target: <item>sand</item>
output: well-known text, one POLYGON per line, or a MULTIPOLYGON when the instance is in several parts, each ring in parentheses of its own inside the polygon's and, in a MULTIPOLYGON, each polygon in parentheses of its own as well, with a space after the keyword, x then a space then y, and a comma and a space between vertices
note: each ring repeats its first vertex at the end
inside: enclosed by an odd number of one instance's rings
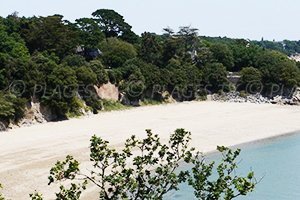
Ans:
MULTIPOLYGON (((134 134, 140 137, 145 136, 145 129, 151 129, 166 141, 171 133, 178 128, 184 128, 192 133, 192 140, 191 145, 204 152, 214 151, 217 145, 231 146, 298 131, 300 131, 300 107, 284 106, 265 104, 261 105, 249 104, 206 102, 192 102, 136 108, 124 111, 112 112, 61 122, 49 123, 16 129, 0 134, 0 181, 5 187, 3 193, 8 199, 17 200, 29 199, 28 194, 36 190, 44 194, 45 199, 52 199, 57 186, 47 186, 49 170, 57 160, 63 159, 66 155, 71 154, 86 165, 89 152, 89 139, 95 134, 111 141, 111 145, 121 146, 126 138, 134 134)), ((86 199, 98 199, 96 195, 92 198, 87 192, 86 199)))

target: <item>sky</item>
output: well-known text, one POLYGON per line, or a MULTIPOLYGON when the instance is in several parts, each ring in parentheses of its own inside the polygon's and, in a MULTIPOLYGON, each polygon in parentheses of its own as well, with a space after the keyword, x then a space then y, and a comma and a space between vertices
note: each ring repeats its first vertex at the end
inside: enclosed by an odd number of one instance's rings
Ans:
POLYGON ((16 11, 19 12, 19 16, 46 16, 56 14, 61 14, 68 20, 73 21, 76 19, 84 17, 90 17, 92 12, 100 8, 113 9, 124 16, 125 20, 133 27, 133 31, 139 34, 146 31, 161 34, 164 27, 170 27, 176 30, 181 26, 185 26, 189 25, 199 29, 199 34, 207 36, 217 36, 235 38, 241 38, 255 40, 259 40, 263 37, 264 39, 280 41, 284 39, 295 40, 300 40, 300 11, 300 0, 82 0, 0 0, 0 15, 4 17, 16 11))

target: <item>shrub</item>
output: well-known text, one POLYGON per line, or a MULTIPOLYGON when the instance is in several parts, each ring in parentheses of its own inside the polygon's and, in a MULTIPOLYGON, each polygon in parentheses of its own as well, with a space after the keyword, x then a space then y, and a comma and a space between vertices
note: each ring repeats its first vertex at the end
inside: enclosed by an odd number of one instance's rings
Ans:
POLYGON ((223 198, 227 200, 233 199, 239 196, 244 196, 253 191, 256 184, 253 172, 249 172, 245 177, 236 176, 234 172, 237 167, 237 158, 240 154, 240 150, 233 151, 225 147, 217 147, 218 151, 224 156, 217 168, 217 176, 213 176, 215 168, 215 162, 207 163, 201 153, 195 153, 194 148, 189 148, 189 144, 191 137, 191 133, 179 128, 171 135, 168 144, 161 143, 159 136, 147 129, 147 137, 143 139, 139 139, 133 136, 127 140, 123 149, 118 151, 110 146, 108 141, 96 136, 91 137, 90 154, 90 159, 92 167, 89 174, 84 174, 80 172, 80 163, 71 156, 67 156, 65 161, 58 161, 54 167, 50 170, 49 185, 58 182, 71 181, 71 184, 62 184, 59 191, 56 195, 57 199, 70 199, 75 200, 80 199, 82 192, 87 189, 88 183, 91 183, 98 188, 100 199, 150 199, 162 199, 165 194, 172 190, 178 190, 179 184, 187 181, 189 185, 193 187, 197 198, 206 200, 223 198), (187 163, 192 165, 192 171, 178 171, 179 163, 187 163))
POLYGON ((238 90, 244 90, 249 93, 259 93, 262 88, 262 74, 258 69, 251 67, 246 67, 248 68, 243 68, 240 73, 241 77, 238 83, 238 90))
POLYGON ((0 121, 10 122, 11 121, 16 122, 23 118, 25 111, 25 106, 26 100, 15 96, 10 94, 6 94, 0 93, 0 121))
POLYGON ((105 65, 114 68, 120 67, 128 60, 134 58, 137 54, 135 49, 133 45, 129 43, 120 40, 116 38, 108 38, 107 40, 101 43, 101 49, 103 52, 102 58, 105 65))
POLYGON ((117 101, 109 100, 102 100, 103 107, 104 111, 110 111, 119 110, 123 110, 127 108, 129 108, 117 101))
POLYGON ((227 77, 227 72, 225 67, 220 63, 213 63, 205 66, 203 70, 203 80, 205 84, 206 88, 212 92, 225 91, 225 92, 229 90, 229 83, 227 77))

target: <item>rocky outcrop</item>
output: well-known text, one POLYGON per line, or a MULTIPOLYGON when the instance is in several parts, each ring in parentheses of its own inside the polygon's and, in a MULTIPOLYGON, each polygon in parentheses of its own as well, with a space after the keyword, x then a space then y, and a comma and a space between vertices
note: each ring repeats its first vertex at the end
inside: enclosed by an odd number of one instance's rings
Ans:
POLYGON ((300 105, 300 88, 297 88, 291 98, 284 97, 279 95, 272 98, 268 98, 261 95, 262 94, 246 95, 242 94, 239 92, 231 92, 220 95, 221 94, 216 94, 208 95, 207 98, 208 101, 230 102, 239 103, 248 103, 263 104, 267 103, 268 104, 273 103, 271 104, 286 105, 300 105))
POLYGON ((25 116, 18 124, 18 126, 29 126, 34 124, 45 123, 45 122, 53 120, 53 118, 55 118, 51 112, 50 109, 48 109, 42 106, 41 105, 39 102, 31 102, 27 105, 26 109, 25 116))
POLYGON ((296 88, 292 96, 288 98, 286 97, 281 96, 277 96, 272 99, 271 103, 275 104, 288 105, 300 105, 300 88, 296 88))
POLYGON ((122 93, 120 93, 120 97, 119 101, 124 105, 129 106, 134 106, 136 107, 141 106, 142 103, 141 100, 130 100, 127 96, 126 94, 122 93))
POLYGON ((293 94, 293 98, 292 96, 293 101, 299 104, 300 104, 300 88, 296 88, 295 92, 293 94))
POLYGON ((258 104, 271 103, 271 101, 267 98, 259 94, 251 95, 241 95, 240 92, 231 92, 220 95, 218 94, 208 95, 207 99, 214 101, 226 102, 243 103, 253 103, 258 104))
POLYGON ((117 86, 109 82, 110 83, 105 84, 100 87, 95 86, 95 89, 99 97, 99 98, 103 99, 110 100, 118 101, 119 99, 119 90, 117 86))
POLYGON ((169 92, 165 91, 166 92, 162 92, 161 97, 162 95, 162 101, 166 103, 176 103, 177 102, 172 96, 169 92))

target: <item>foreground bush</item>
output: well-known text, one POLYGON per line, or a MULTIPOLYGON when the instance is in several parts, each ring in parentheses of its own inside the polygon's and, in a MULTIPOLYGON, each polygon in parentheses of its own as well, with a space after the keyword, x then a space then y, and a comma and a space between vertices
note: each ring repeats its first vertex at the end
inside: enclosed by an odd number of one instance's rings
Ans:
MULTIPOLYGON (((206 200, 213 200, 223 199, 228 200, 233 199, 239 196, 246 195, 254 190, 256 183, 253 172, 249 172, 246 177, 239 177, 234 174, 237 167, 237 158, 240 154, 240 150, 233 151, 225 147, 218 147, 218 151, 222 153, 223 158, 218 166, 213 163, 206 163, 204 156, 200 153, 195 153, 194 149, 188 147, 191 138, 191 134, 182 129, 178 129, 170 137, 168 144, 162 144, 158 135, 154 134, 148 129, 146 139, 138 139, 134 136, 127 140, 124 149, 120 151, 110 147, 108 142, 99 137, 93 136, 91 140, 90 152, 90 159, 92 166, 89 174, 80 173, 79 164, 72 156, 67 156, 66 161, 58 161, 50 171, 49 184, 57 182, 71 181, 71 184, 62 184, 59 191, 56 195, 56 200, 75 200, 80 199, 82 192, 91 184, 98 187, 99 195, 99 199, 115 200, 120 199, 162 199, 165 194, 172 190, 177 190, 180 183, 187 182, 195 191, 194 193, 197 199, 206 200), (178 166, 183 163, 189 164, 193 167, 191 171, 178 171, 178 166)), ((32 199, 42 199, 41 194, 32 194, 32 199)))
MULTIPOLYGON (((0 192, 0 200, 5 200, 2 194, 0 192)), ((0 191, 2 189, 2 185, 0 183, 0 191)))
POLYGON ((26 100, 17 97, 11 94, 8 94, 0 93, 0 121, 9 123, 10 122, 16 122, 21 119, 24 115, 25 110, 25 106, 26 100))

